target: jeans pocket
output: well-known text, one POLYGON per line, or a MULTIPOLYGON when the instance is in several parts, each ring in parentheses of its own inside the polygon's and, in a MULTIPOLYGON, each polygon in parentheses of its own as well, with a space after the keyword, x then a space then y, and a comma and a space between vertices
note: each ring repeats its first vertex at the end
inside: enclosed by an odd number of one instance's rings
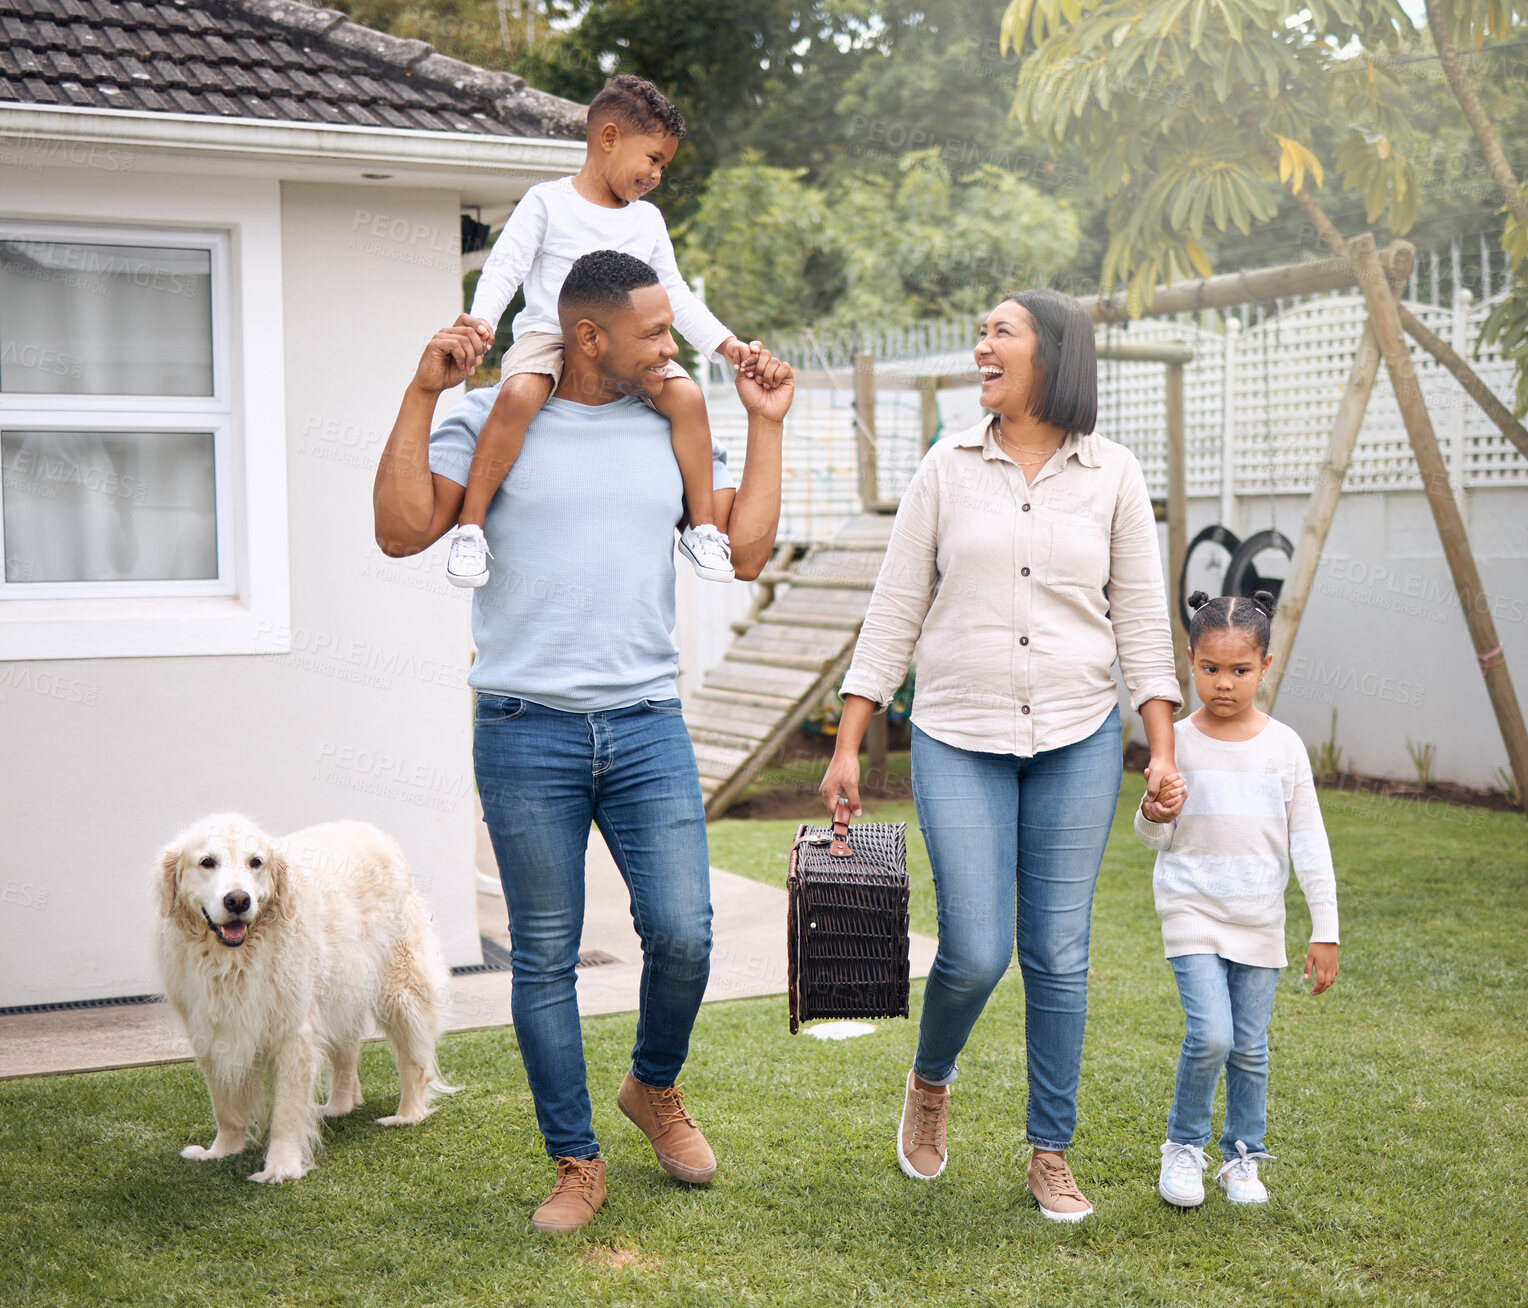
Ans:
POLYGON ((658 700, 650 699, 642 699, 641 704, 642 708, 650 712, 676 714, 682 713, 682 701, 678 698, 658 700))
POLYGON ((474 724, 479 725, 490 725, 510 721, 522 715, 526 708, 526 700, 514 697, 479 695, 476 700, 474 711, 474 724))

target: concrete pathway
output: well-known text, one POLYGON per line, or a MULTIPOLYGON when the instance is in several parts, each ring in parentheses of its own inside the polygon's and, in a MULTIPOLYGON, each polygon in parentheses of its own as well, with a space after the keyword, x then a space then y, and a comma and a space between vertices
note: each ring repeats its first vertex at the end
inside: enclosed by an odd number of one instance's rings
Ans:
MULTIPOLYGON (((189 1060, 191 1053, 174 1011, 162 1003, 0 1017, 0 1078, 85 1071, 189 1060)), ((786 991, 785 890, 712 868, 713 952, 706 1002, 781 994, 786 991)), ((641 968, 641 947, 632 925, 627 890, 597 830, 589 845, 586 916, 581 951, 592 963, 578 970, 579 1011, 586 1015, 636 1011, 641 968)), ((453 978, 450 1031, 510 1026, 510 977, 506 971, 453 978)), ((501 898, 478 894, 481 935, 508 950, 507 915, 501 898)), ((934 957, 935 941, 915 934, 911 941, 911 975, 925 977, 934 957)), ((478 869, 497 878, 486 830, 479 822, 478 869)))

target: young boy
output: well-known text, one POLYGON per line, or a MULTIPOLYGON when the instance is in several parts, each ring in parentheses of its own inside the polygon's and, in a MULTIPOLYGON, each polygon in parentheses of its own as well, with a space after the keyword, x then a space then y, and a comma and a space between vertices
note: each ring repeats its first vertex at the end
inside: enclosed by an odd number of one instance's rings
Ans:
MULTIPOLYGON (((563 280, 575 259, 597 249, 613 249, 638 257, 654 267, 670 299, 676 327, 702 355, 719 355, 738 367, 748 363, 754 353, 703 307, 680 276, 661 211, 641 198, 658 184, 686 129, 679 111, 649 82, 628 74, 612 79, 588 108, 585 163, 575 176, 532 186, 515 208, 485 262, 468 317, 488 349, 498 321, 519 286, 525 289, 525 308, 514 320, 514 343, 502 358, 500 391, 478 439, 447 565, 448 579, 459 586, 481 586, 487 579, 487 549, 481 528, 489 503, 519 454, 527 426, 559 382, 564 356, 556 305, 563 280)), ((683 480, 689 526, 681 533, 680 546, 702 579, 731 582, 730 543, 715 525, 712 490, 712 447, 702 391, 676 362, 670 361, 655 406, 670 422, 673 448, 683 480)))

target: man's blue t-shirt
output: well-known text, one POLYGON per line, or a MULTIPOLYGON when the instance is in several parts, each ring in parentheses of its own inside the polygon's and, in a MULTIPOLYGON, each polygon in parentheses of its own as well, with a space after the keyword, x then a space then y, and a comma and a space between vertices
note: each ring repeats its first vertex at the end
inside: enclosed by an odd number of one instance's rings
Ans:
MULTIPOLYGON (((571 712, 594 712, 674 696, 678 654, 671 635, 675 624, 674 530, 682 515, 683 488, 667 420, 639 398, 626 397, 597 407, 551 397, 528 427, 521 453, 490 504, 483 529, 491 552, 489 581, 474 593, 472 627, 478 653, 468 679, 473 687, 571 712)), ((497 387, 471 391, 431 432, 429 456, 431 470, 465 486, 477 437, 497 395, 497 387)), ((715 487, 732 488, 723 450, 712 452, 715 487)))

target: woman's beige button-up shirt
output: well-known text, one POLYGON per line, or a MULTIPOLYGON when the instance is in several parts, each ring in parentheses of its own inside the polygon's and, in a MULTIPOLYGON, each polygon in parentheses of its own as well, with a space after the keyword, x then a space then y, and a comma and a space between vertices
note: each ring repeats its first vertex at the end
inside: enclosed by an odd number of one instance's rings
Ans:
POLYGON ((1133 708, 1155 697, 1180 704, 1155 520, 1140 465, 1130 450, 1096 434, 1070 436, 1030 484, 998 445, 989 420, 935 444, 923 460, 899 506, 888 549, 841 694, 858 694, 884 707, 899 686, 917 645, 913 722, 933 738, 963 749, 1028 756, 1085 739, 1101 725, 1118 699, 1110 671, 1117 656, 1133 708))

